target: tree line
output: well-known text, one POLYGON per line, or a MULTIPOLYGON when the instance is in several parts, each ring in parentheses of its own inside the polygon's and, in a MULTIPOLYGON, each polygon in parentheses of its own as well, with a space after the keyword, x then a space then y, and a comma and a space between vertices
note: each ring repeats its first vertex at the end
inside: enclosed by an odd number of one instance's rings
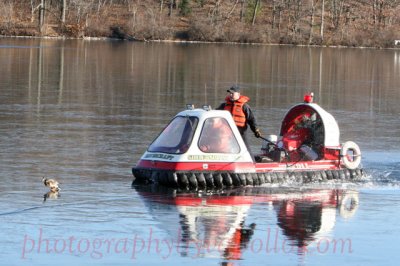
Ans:
POLYGON ((400 40, 400 0, 0 0, 0 34, 6 35, 89 37, 110 37, 135 40, 177 40, 223 42, 296 44, 311 45, 331 45, 385 47, 393 47, 396 40, 400 40))

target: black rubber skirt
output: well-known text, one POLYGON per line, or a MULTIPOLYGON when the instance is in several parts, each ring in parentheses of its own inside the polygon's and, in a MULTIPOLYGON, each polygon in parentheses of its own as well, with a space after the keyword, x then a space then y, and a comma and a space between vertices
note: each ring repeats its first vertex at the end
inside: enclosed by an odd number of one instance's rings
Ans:
POLYGON ((277 172, 255 173, 242 173, 220 172, 180 172, 160 170, 133 168, 132 171, 134 177, 133 184, 149 184, 154 183, 173 188, 192 189, 206 189, 249 186, 257 186, 265 184, 312 183, 325 182, 329 180, 360 180, 364 175, 364 171, 360 169, 349 170, 349 169, 316 171, 295 171, 277 172))

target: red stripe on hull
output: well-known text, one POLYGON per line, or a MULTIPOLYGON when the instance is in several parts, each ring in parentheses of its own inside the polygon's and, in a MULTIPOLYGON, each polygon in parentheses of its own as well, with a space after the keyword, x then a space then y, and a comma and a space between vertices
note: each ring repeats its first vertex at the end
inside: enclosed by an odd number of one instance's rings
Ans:
POLYGON ((183 171, 232 171, 234 172, 243 169, 250 170, 248 172, 255 171, 255 167, 253 163, 243 162, 172 162, 156 161, 140 160, 136 168, 143 168, 164 170, 183 171))
POLYGON ((318 161, 303 161, 295 163, 291 162, 285 163, 255 163, 256 172, 260 173, 264 172, 283 171, 306 171, 329 170, 336 170, 341 169, 339 161, 335 160, 322 160, 318 161))
POLYGON ((299 171, 335 170, 341 169, 339 161, 335 160, 305 161, 294 163, 290 162, 286 163, 260 163, 238 162, 170 162, 158 161, 140 160, 138 164, 135 168, 156 169, 160 170, 183 171, 221 171, 244 172, 255 172, 259 173, 266 172, 299 171))

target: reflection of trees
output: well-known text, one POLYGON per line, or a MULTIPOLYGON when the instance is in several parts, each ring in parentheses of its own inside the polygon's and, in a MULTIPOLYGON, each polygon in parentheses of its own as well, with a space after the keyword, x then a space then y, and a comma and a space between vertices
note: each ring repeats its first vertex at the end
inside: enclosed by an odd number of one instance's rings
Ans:
POLYGON ((29 48, 28 67, 27 71, 28 73, 28 95, 30 102, 36 102, 38 109, 42 103, 42 98, 47 98, 47 94, 43 95, 43 91, 48 91, 50 85, 53 89, 57 90, 58 99, 58 103, 62 104, 64 81, 64 46, 53 49, 46 47, 49 43, 41 40, 40 41, 33 43, 31 48, 29 48), (59 72, 53 76, 49 76, 50 71, 59 72), (53 84, 48 84, 53 81, 53 84))
MULTIPOLYGON (((316 91, 316 101, 327 109, 338 109, 365 111, 378 108, 394 108, 384 103, 389 96, 392 101, 400 100, 400 94, 390 94, 390 88, 396 86, 398 75, 393 75, 391 79, 383 77, 385 73, 392 73, 398 66, 393 59, 397 57, 395 51, 381 52, 378 56, 377 51, 319 48, 263 47, 249 47, 194 45, 155 44, 73 41, 59 41, 44 40, 31 42, 34 47, 29 50, 31 54, 29 76, 36 85, 39 78, 46 79, 46 86, 56 86, 66 96, 85 101, 97 101, 101 104, 114 105, 116 99, 121 99, 120 104, 130 105, 133 99, 137 104, 138 117, 145 116, 150 112, 167 120, 178 111, 183 109, 186 103, 194 103, 197 107, 205 103, 215 107, 222 101, 227 87, 236 82, 244 88, 244 93, 250 97, 250 104, 256 110, 274 107, 286 107, 301 100, 305 91, 316 91), (371 105, 358 106, 354 104, 354 95, 367 95, 371 105), (57 77, 51 76, 56 70, 59 72, 57 77), (42 70, 37 68, 38 63, 42 64, 42 70), (379 80, 380 84, 368 81, 379 80), (38 49, 37 45, 41 45, 43 49, 38 49), (342 95, 339 99, 334 95, 342 95), (51 83, 56 80, 57 85, 51 83), (38 75, 39 70, 44 72, 38 75)), ((8 62, 16 67, 16 61, 8 62)))

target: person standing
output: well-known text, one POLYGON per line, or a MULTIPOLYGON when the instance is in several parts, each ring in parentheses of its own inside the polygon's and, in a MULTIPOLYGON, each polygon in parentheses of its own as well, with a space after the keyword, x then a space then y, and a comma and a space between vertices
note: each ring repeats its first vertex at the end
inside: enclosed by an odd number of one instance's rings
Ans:
POLYGON ((225 110, 229 111, 232 115, 236 125, 250 153, 251 153, 250 147, 248 141, 246 132, 249 127, 257 138, 261 138, 261 132, 257 125, 255 117, 250 107, 247 103, 249 102, 250 98, 240 94, 240 86, 234 85, 227 90, 228 94, 225 99, 225 101, 220 106, 215 109, 220 110, 225 110))

